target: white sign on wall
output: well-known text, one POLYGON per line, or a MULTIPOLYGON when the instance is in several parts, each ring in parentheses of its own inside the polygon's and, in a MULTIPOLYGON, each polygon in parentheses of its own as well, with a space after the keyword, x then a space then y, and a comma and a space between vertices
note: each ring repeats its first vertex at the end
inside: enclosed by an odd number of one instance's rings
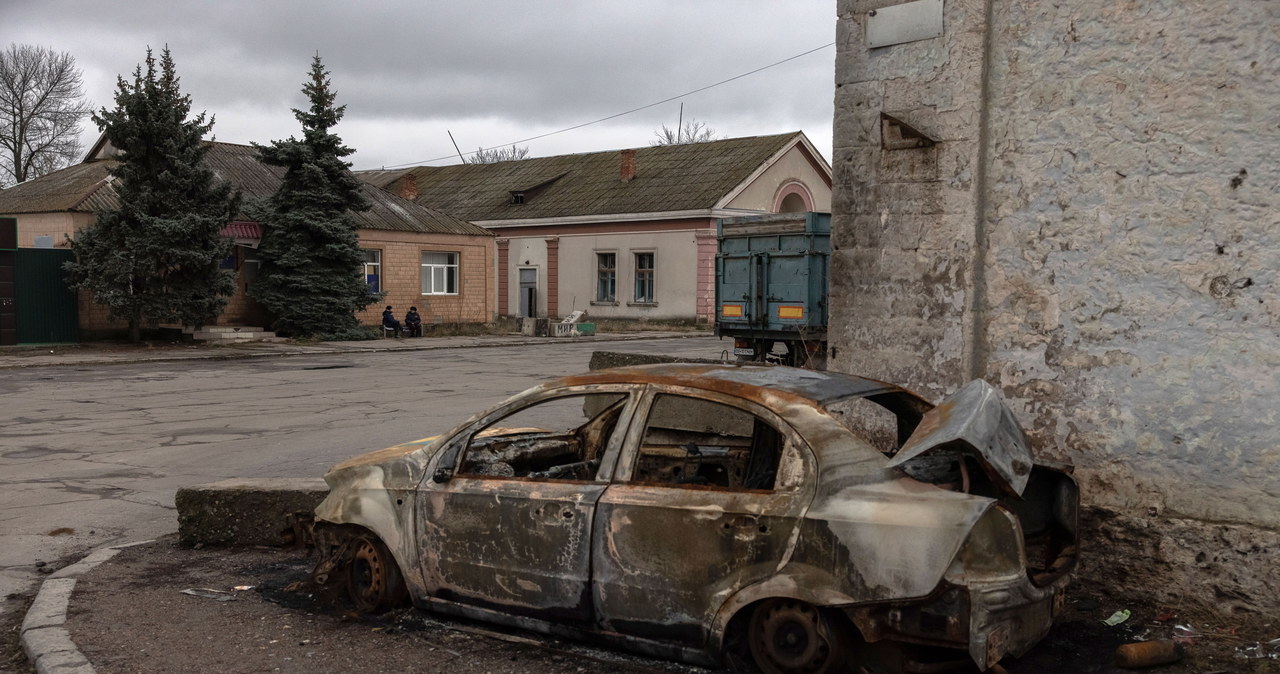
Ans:
POLYGON ((864 24, 866 28, 866 41, 868 48, 877 48, 937 37, 943 35, 943 0, 917 0, 869 11, 864 24))

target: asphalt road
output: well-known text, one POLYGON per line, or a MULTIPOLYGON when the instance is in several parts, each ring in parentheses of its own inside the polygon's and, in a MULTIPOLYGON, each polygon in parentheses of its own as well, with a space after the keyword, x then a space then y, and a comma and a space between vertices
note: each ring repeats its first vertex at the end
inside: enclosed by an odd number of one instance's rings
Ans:
POLYGON ((177 530, 172 498, 178 487, 236 477, 316 477, 345 457, 449 430, 476 412, 536 383, 585 370, 592 351, 599 349, 715 358, 726 347, 713 337, 592 344, 555 342, 532 346, 300 356, 233 361, 208 360, 72 367, 38 367, 0 371, 0 595, 4 613, 15 608, 40 580, 39 566, 82 555, 101 545, 152 538, 177 530))

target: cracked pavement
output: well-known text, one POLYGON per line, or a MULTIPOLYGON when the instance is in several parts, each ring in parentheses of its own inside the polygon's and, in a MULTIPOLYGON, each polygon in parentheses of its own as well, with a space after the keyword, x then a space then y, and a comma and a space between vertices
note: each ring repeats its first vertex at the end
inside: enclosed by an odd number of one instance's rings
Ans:
POLYGON ((342 458, 447 431, 473 414, 525 388, 554 377, 585 371, 592 351, 607 350, 717 358, 724 349, 723 342, 706 337, 601 343, 551 341, 530 346, 346 353, 237 360, 199 360, 25 367, 0 371, 0 553, 0 614, 15 609, 43 578, 39 566, 55 567, 102 545, 152 538, 177 530, 172 497, 178 487, 236 477, 317 477, 342 458))

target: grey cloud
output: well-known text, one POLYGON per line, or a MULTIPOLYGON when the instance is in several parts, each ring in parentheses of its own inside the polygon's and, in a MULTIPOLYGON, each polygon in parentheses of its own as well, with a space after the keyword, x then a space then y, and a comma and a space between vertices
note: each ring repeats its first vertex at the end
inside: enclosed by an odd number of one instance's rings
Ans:
MULTIPOLYGON (((128 75, 149 46, 170 45, 194 107, 217 115, 219 137, 228 140, 266 140, 296 131, 289 108, 303 104, 300 92, 312 53, 321 53, 347 114, 345 124, 360 135, 359 156, 400 157, 407 162, 428 155, 396 139, 416 137, 422 128, 450 127, 503 142, 617 113, 707 84, 832 41, 835 33, 835 3, 794 3, 758 0, 648 1, 621 3, 591 1, 467 2, 252 2, 182 3, 147 0, 120 3, 9 1, 0 10, 0 21, 13 41, 38 43, 73 52, 84 70, 93 103, 110 106, 116 74, 128 75)), ((732 136, 803 129, 829 154, 834 48, 685 99, 685 112, 732 136)), ((566 134, 591 142, 617 137, 608 147, 644 145, 657 123, 674 124, 678 102, 608 123, 608 130, 566 134)), ((559 136, 535 154, 596 149, 559 136)))

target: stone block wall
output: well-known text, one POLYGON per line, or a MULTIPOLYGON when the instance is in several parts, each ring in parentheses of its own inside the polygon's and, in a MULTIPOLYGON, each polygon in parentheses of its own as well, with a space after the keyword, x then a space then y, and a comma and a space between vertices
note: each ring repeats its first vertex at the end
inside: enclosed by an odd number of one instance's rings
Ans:
POLYGON ((1251 0, 1242 2, 945 0, 943 36, 884 48, 867 49, 863 30, 869 12, 897 2, 841 0, 836 87, 832 296, 832 367, 902 382, 936 398, 975 376, 1001 387, 1043 456, 1074 462, 1091 516, 1093 563, 1106 563, 1114 589, 1170 598, 1193 597, 1225 607, 1280 612, 1280 598, 1258 589, 1280 586, 1276 533, 1280 531, 1280 451, 1275 430, 1280 407, 1280 308, 1276 296, 1280 255, 1280 36, 1280 3, 1251 0), (927 148, 892 150, 881 147, 881 112, 902 120, 936 142, 927 148), (1140 564, 1166 573, 1141 573, 1140 564))
POLYGON ((862 17, 895 1, 840 2, 834 131, 833 251, 830 284, 835 367, 894 381, 935 397, 966 382, 969 369, 967 339, 972 330, 971 293, 974 272, 976 199, 973 187, 980 149, 977 128, 980 111, 978 97, 968 94, 979 91, 985 14, 980 0, 951 0, 944 5, 946 36, 872 51, 864 47, 862 17), (933 140, 928 147, 882 151, 883 114, 905 123, 933 140))

